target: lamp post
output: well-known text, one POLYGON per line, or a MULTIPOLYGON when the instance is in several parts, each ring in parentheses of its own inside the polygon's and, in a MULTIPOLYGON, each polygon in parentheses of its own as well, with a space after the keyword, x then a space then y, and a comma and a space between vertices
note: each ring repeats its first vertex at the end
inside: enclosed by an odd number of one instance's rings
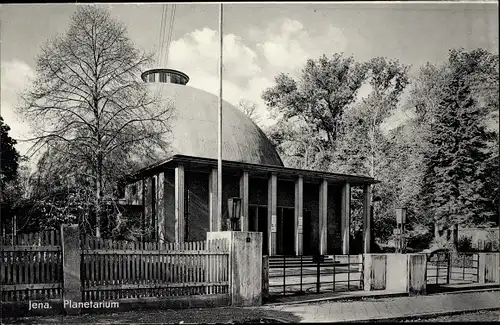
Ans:
POLYGON ((397 227, 396 229, 398 238, 397 243, 397 252, 399 253, 403 253, 404 251, 404 227, 406 222, 407 208, 403 207, 399 208, 396 208, 396 217, 397 227))
POLYGON ((241 213, 241 198, 235 197, 228 199, 228 212, 229 216, 228 221, 228 230, 233 231, 241 231, 240 225, 241 213))
MULTIPOLYGON (((374 220, 374 213, 375 209, 374 208, 376 203, 381 201, 381 197, 379 196, 374 196, 372 199, 372 201, 370 207, 370 223, 373 230, 373 224, 374 220)), ((372 248, 374 247, 372 243, 375 243, 376 240, 374 235, 373 235, 371 235, 370 238, 370 247, 372 248)), ((373 234, 373 232, 372 230, 372 234, 373 234)), ((371 253, 371 250, 370 251, 371 253)))

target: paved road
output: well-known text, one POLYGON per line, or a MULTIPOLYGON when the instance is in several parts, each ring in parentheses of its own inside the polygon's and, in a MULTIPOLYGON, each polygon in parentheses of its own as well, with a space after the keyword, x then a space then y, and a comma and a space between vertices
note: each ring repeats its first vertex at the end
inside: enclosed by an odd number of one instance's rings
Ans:
POLYGON ((431 314, 435 314, 451 312, 477 310, 489 308, 500 308, 500 291, 480 292, 430 295, 429 296, 407 297, 380 299, 375 299, 366 301, 336 302, 326 302, 311 304, 268 306, 262 308, 283 312, 290 313, 301 318, 301 322, 336 322, 377 320, 431 314))
POLYGON ((277 319, 289 322, 331 322, 354 321, 370 321, 429 314, 437 315, 444 312, 455 312, 494 308, 500 309, 500 291, 445 294, 416 297, 383 298, 360 301, 340 302, 327 302, 291 305, 281 305, 246 308, 216 308, 177 310, 149 310, 102 314, 73 316, 64 317, 60 316, 32 317, 6 318, 1 321, 6 324, 62 324, 66 323, 89 324, 103 323, 112 324, 163 323, 221 323, 251 321, 255 323, 262 319, 277 319))

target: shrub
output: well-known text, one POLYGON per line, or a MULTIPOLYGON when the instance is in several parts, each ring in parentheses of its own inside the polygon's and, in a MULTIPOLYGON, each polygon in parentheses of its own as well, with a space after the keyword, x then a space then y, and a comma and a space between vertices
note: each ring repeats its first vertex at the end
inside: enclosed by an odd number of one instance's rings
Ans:
POLYGON ((473 251, 472 242, 472 238, 468 236, 463 236, 459 238, 457 245, 457 250, 460 252, 471 252, 473 251))
POLYGON ((433 239, 433 234, 429 232, 425 233, 415 233, 408 236, 407 243, 407 247, 412 248, 416 250, 423 250, 429 247, 429 245, 432 241, 433 239))

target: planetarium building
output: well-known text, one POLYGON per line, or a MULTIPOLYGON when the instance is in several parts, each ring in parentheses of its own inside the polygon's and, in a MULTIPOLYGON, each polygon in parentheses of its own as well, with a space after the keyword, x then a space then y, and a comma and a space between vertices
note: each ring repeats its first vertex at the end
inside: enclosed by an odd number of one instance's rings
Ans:
POLYGON ((349 250, 350 199, 352 186, 362 186, 364 191, 363 201, 365 253, 369 251, 370 225, 371 185, 378 182, 372 178, 284 167, 279 155, 261 129, 241 111, 227 102, 223 102, 222 153, 222 218, 217 210, 218 97, 187 85, 190 77, 179 71, 168 69, 153 69, 142 73, 142 79, 149 84, 150 90, 171 103, 174 111, 171 123, 171 141, 172 155, 150 166, 136 172, 133 183, 127 185, 124 196, 127 204, 143 206, 143 225, 149 232, 148 239, 171 242, 200 241, 205 239, 208 231, 238 230, 263 232, 263 254, 276 255, 347 254, 349 250))

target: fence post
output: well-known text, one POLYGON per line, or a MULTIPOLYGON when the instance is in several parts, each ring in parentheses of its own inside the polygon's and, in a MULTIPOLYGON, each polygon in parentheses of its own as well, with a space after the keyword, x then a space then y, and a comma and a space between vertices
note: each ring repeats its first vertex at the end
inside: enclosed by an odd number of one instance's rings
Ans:
POLYGON ((408 254, 408 291, 410 295, 426 294, 426 276, 427 258, 426 254, 408 254))
POLYGON ((316 290, 318 294, 320 291, 320 270, 321 272, 320 265, 320 258, 321 257, 317 256, 317 275, 316 290))
POLYGON ((72 308, 72 305, 77 304, 82 301, 80 268, 81 261, 80 240, 80 232, 77 224, 68 225, 64 223, 61 227, 61 245, 63 269, 63 307, 66 314, 80 314, 80 308, 72 308))
POLYGON ((232 306, 258 306, 262 304, 262 233, 258 232, 228 231, 220 232, 207 232, 207 238, 208 242, 214 239, 224 239, 228 240, 229 246, 229 268, 230 286, 229 290, 232 306))
POLYGON ((262 259, 262 299, 264 300, 268 299, 269 295, 269 256, 263 256, 262 259))
POLYGON ((447 276, 446 283, 448 284, 450 283, 450 279, 452 270, 452 265, 451 260, 453 257, 452 253, 448 253, 447 266, 447 276))
POLYGON ((499 265, 500 255, 499 253, 479 253, 479 283, 496 283, 500 282, 500 275, 499 273, 500 269, 499 265))

